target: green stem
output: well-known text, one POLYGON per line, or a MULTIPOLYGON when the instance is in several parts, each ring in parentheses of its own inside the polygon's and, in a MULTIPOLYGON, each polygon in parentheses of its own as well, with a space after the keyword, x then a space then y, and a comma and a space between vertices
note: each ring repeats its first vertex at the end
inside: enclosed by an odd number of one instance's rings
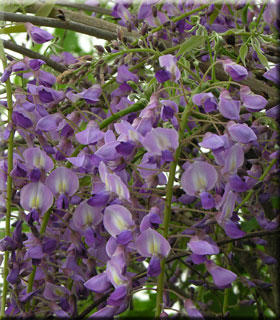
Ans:
MULTIPOLYGON (((164 211, 163 230, 163 236, 167 239, 170 219, 171 213, 171 208, 173 192, 173 186, 175 178, 176 169, 178 162, 179 156, 181 151, 181 147, 180 143, 183 138, 186 125, 188 117, 191 111, 192 104, 188 104, 184 110, 181 121, 180 125, 179 134, 179 145, 175 153, 174 159, 170 166, 169 176, 168 179, 166 191, 166 198, 164 211)), ((164 285, 164 280, 166 259, 164 257, 161 261, 161 272, 158 278, 157 285, 156 311, 155 316, 157 319, 160 315, 162 310, 163 297, 164 285)))
MULTIPOLYGON (((12 177, 9 175, 13 168, 13 156, 14 134, 14 129, 12 128, 9 136, 8 143, 8 155, 7 186, 6 209, 5 232, 5 236, 11 236, 10 224, 11 216, 12 192, 12 177)), ((3 318, 5 315, 5 311, 6 301, 8 290, 8 283, 7 278, 9 270, 8 267, 9 252, 5 251, 4 255, 3 278, 3 285, 1 307, 1 311, 0 318, 3 318)), ((7 122, 12 124, 13 101, 12 100, 12 89, 10 79, 6 80, 6 90, 8 109, 8 117, 7 122)), ((3 48, 1 42, 0 46, 2 63, 4 70, 7 66, 7 63, 3 48)))

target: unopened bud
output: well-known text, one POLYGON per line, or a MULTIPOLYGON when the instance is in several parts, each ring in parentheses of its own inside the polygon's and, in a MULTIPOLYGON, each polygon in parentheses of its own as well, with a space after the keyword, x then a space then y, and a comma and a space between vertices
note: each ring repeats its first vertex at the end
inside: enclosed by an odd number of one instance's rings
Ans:
POLYGON ((153 5, 152 10, 153 17, 157 17, 157 8, 158 7, 154 6, 153 5))

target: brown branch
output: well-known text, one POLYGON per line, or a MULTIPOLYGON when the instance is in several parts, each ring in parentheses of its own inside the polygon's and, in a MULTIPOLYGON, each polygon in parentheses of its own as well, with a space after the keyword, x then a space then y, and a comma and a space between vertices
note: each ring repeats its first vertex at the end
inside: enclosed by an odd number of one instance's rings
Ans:
POLYGON ((52 18, 48 18, 28 15, 22 14, 18 14, 7 12, 0 11, 0 21, 24 22, 29 22, 35 25, 41 26, 45 26, 55 28, 59 28, 67 30, 71 30, 80 33, 85 34, 99 38, 107 40, 111 40, 116 39, 116 35, 109 31, 103 29, 99 29, 95 27, 88 26, 81 23, 74 22, 70 21, 64 21, 52 18))
POLYGON ((53 69, 61 73, 67 70, 67 68, 63 65, 58 63, 53 60, 38 53, 16 44, 11 41, 7 40, 3 40, 3 42, 4 48, 17 52, 23 55, 33 59, 40 59, 46 62, 46 64, 52 68, 53 69))

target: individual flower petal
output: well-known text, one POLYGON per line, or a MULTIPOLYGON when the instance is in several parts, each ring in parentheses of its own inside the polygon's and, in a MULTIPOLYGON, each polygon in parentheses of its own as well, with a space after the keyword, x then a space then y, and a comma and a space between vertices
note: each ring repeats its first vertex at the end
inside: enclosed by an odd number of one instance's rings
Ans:
POLYGON ((39 210, 42 214, 46 212, 52 205, 53 201, 53 196, 51 192, 47 186, 40 182, 33 182, 35 183, 30 183, 26 185, 21 189, 20 198, 20 203, 24 210, 31 211, 34 209, 39 210))
POLYGON ((96 143, 104 137, 104 133, 100 130, 94 126, 88 124, 87 128, 84 130, 75 134, 75 136, 77 140, 80 144, 87 145, 96 143))
POLYGON ((233 120, 239 120, 240 104, 241 104, 240 101, 232 99, 229 92, 227 90, 223 90, 221 93, 219 98, 218 109, 225 118, 233 120))
POLYGON ((106 272, 101 273, 91 278, 83 284, 88 289, 98 293, 103 293, 108 290, 111 286, 111 284, 108 280, 106 272))
POLYGON ((88 104, 93 104, 99 101, 99 98, 102 92, 102 90, 100 86, 98 85, 94 85, 89 88, 85 90, 80 93, 78 93, 78 96, 84 99, 85 99, 88 104))
POLYGON ((118 67, 118 72, 117 77, 116 79, 118 83, 122 83, 127 81, 131 81, 138 82, 139 78, 137 75, 129 71, 128 67, 126 65, 122 65, 118 67))
POLYGON ((59 167, 52 171, 51 173, 46 179, 46 184, 53 193, 55 195, 60 194, 64 194, 70 196, 71 196, 78 190, 79 186, 79 181, 77 175, 71 170, 67 168, 63 167, 59 167))
POLYGON ((34 42, 40 44, 47 42, 54 38, 50 33, 38 27, 37 27, 30 23, 25 23, 25 24, 27 31, 34 42))
POLYGON ((222 173, 230 173, 234 174, 236 173, 238 168, 242 166, 244 161, 244 152, 242 147, 240 144, 236 143, 225 151, 224 156, 224 167, 222 171, 222 173))
POLYGON ((159 70, 155 73, 155 77, 159 83, 163 83, 169 80, 170 78, 171 80, 171 73, 165 70, 165 69, 161 69, 159 70))
POLYGON ((202 147, 205 148, 212 150, 215 150, 220 148, 224 146, 225 143, 222 137, 216 134, 215 134, 208 132, 207 132, 204 137, 202 142, 198 144, 202 147))
POLYGON ((167 257, 169 253, 171 248, 169 242, 160 234, 156 231, 150 228, 148 228, 148 229, 142 232, 138 237, 135 244, 136 244, 136 248, 140 255, 144 257, 148 257, 157 256, 167 257))
POLYGON ((217 287, 222 288, 228 287, 232 282, 236 280, 237 276, 236 274, 231 271, 218 266, 212 261, 207 261, 206 263, 206 267, 208 271, 212 276, 215 284, 217 287))
POLYGON ((197 309, 193 303, 191 299, 186 299, 184 303, 184 306, 188 314, 188 316, 192 319, 196 319, 198 318, 203 319, 203 317, 202 315, 197 309))
POLYGON ((199 106, 203 106, 206 112, 208 113, 216 110, 217 108, 217 100, 213 94, 211 93, 200 93, 192 96, 192 102, 199 106))
POLYGON ((40 69, 41 65, 46 64, 46 62, 40 59, 31 59, 30 61, 29 59, 29 64, 30 68, 34 71, 36 71, 40 69))
POLYGON ((147 276, 150 277, 157 277, 161 272, 160 258, 157 256, 152 256, 151 261, 150 259, 149 265, 147 271, 147 276))
POLYGON ((203 208, 207 210, 212 209, 214 206, 215 208, 215 202, 213 197, 210 193, 206 192, 202 192, 200 195, 200 197, 201 203, 203 208))
POLYGON ((246 192, 248 190, 248 186, 237 174, 235 175, 230 176, 229 181, 230 186, 233 191, 238 192, 246 192))
POLYGON ((279 77, 280 71, 280 64, 277 65, 263 74, 263 77, 277 84, 280 84, 280 75, 279 77))
POLYGON ((189 195, 196 195, 197 192, 202 193, 200 192, 212 190, 215 185, 217 181, 218 177, 216 170, 214 167, 206 162, 200 161, 196 161, 189 165, 187 169, 183 174, 181 180, 183 190, 189 195))
POLYGON ((200 255, 204 255, 208 254, 212 255, 213 254, 218 254, 219 252, 219 248, 212 240, 212 243, 208 241, 204 240, 202 240, 197 236, 193 236, 189 242, 188 241, 188 246, 194 254, 200 255))
POLYGON ((173 129, 161 128, 154 128, 149 132, 147 133, 142 142, 143 145, 147 151, 154 155, 161 155, 162 151, 169 150, 175 151, 179 145, 178 140, 178 135, 177 131, 173 129))
POLYGON ((47 172, 53 169, 54 165, 52 160, 46 153, 46 152, 37 147, 35 148, 28 148, 23 152, 23 156, 25 161, 27 165, 40 169, 44 169, 47 172))
POLYGON ((228 125, 228 130, 232 139, 237 142, 245 144, 252 142, 258 139, 257 138, 257 137, 253 130, 246 124, 233 124, 229 126, 228 125))
POLYGON ((123 231, 119 234, 117 236, 117 244, 122 245, 126 245, 131 241, 133 240, 133 234, 130 230, 126 230, 124 231, 123 231))
POLYGON ((115 288, 116 288, 127 283, 128 282, 128 278, 123 274, 125 274, 126 264, 124 254, 122 251, 121 253, 117 254, 115 253, 107 263, 106 272, 108 279, 112 284, 115 288))
POLYGON ((132 216, 129 210, 123 206, 115 204, 116 205, 112 205, 105 208, 103 222, 105 228, 114 238, 118 235, 123 231, 129 230, 133 228, 134 226, 134 222, 132 218, 132 216))
POLYGON ((12 115, 12 119, 15 125, 24 128, 29 128, 33 126, 33 122, 29 119, 30 118, 26 116, 21 112, 13 111, 12 115))
POLYGON ((234 81, 239 81, 243 80, 248 76, 248 72, 246 68, 242 66, 237 64, 229 59, 227 59, 222 61, 223 65, 224 71, 230 75, 234 81))
POLYGON ((243 105, 251 112, 258 111, 264 109, 268 102, 263 96, 254 94, 250 89, 248 86, 241 86, 240 93, 240 97, 243 105))
POLYGON ((102 216, 101 211, 98 207, 89 206, 87 202, 89 200, 85 200, 79 204, 76 208, 73 214, 73 222, 76 228, 77 227, 80 231, 80 229, 84 229, 87 227, 94 226, 98 225, 102 220, 102 216))
POLYGON ((114 291, 109 297, 107 301, 107 304, 113 306, 120 306, 120 305, 127 296, 127 286, 123 285, 118 287, 117 287, 114 291))
POLYGON ((45 116, 39 120, 36 126, 36 130, 40 130, 48 132, 49 131, 56 131, 59 123, 63 119, 61 115, 58 113, 54 113, 56 114, 52 114, 45 116))
POLYGON ((179 68, 177 66, 177 61, 176 57, 170 54, 168 54, 159 57, 159 62, 160 66, 165 68, 165 70, 169 72, 172 76, 172 79, 177 82, 180 79, 181 75, 179 68))

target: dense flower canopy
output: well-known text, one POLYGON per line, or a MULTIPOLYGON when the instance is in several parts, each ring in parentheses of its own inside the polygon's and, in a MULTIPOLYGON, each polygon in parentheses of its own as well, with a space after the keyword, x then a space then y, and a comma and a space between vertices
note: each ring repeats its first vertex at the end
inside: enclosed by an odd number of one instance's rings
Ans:
POLYGON ((85 318, 90 314, 92 318, 138 315, 144 317, 144 311, 131 310, 136 303, 135 292, 146 291, 153 302, 146 310, 164 318, 169 311, 195 318, 238 316, 248 307, 248 316, 280 315, 280 304, 275 297, 280 287, 279 257, 275 242, 279 227, 279 193, 277 183, 279 148, 277 118, 279 106, 277 95, 279 52, 277 34, 280 24, 276 11, 278 2, 258 3, 251 1, 224 2, 168 1, 151 0, 114 2, 112 6, 89 0, 82 4, 34 4, 15 6, 0 15, 1 20, 23 24, 3 26, 3 33, 26 32, 28 49, 0 39, 0 56, 4 67, 1 80, 0 121, 0 218, 7 223, 0 244, 0 250, 4 252, 4 280, 2 294, 2 316, 31 317, 85 318), (75 31, 107 40, 103 45, 97 45, 87 54, 79 48, 75 31), (25 56, 19 60, 3 48, 21 52, 25 56), (47 31, 44 26, 56 27, 47 31))

